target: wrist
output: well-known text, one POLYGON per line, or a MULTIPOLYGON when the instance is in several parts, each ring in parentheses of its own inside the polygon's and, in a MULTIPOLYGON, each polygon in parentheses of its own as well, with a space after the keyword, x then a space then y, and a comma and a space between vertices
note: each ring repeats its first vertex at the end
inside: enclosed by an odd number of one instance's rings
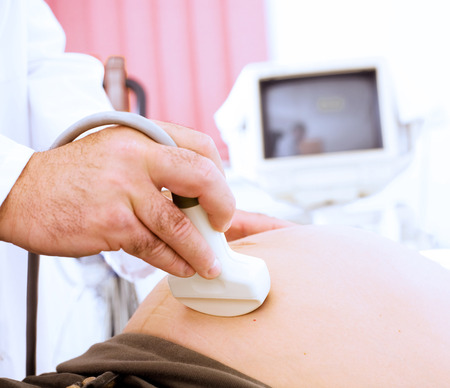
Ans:
POLYGON ((30 177, 33 177, 32 168, 34 161, 37 157, 36 151, 31 156, 0 207, 0 240, 21 246, 28 232, 30 225, 23 225, 19 227, 21 224, 26 223, 23 216, 24 212, 28 211, 32 205, 31 197, 34 198, 33 190, 34 184, 30 181, 30 177))

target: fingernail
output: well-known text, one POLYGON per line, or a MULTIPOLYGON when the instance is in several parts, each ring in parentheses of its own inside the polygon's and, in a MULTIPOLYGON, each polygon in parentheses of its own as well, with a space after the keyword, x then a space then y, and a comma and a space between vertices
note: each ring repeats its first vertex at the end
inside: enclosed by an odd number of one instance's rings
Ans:
POLYGON ((208 270, 207 274, 208 278, 214 278, 221 274, 221 265, 220 261, 216 258, 214 262, 212 267, 208 270))
POLYGON ((232 220, 231 220, 224 226, 223 231, 224 232, 229 231, 227 230, 231 227, 232 221, 232 220))
POLYGON ((184 269, 183 277, 189 277, 193 276, 196 272, 189 264, 186 264, 185 268, 184 269))

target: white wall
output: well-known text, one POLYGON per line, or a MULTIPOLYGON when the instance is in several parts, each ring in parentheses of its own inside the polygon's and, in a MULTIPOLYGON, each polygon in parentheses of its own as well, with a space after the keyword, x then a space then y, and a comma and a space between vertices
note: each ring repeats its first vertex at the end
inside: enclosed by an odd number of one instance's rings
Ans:
POLYGON ((450 46, 448 42, 450 35, 450 24, 448 20, 448 3, 444 0, 369 0, 266 0, 267 13, 269 52, 271 59, 283 61, 318 61, 366 56, 382 56, 386 58, 394 78, 402 115, 405 119, 425 114, 432 114, 444 108, 447 110, 450 102, 448 92, 450 84, 450 46))

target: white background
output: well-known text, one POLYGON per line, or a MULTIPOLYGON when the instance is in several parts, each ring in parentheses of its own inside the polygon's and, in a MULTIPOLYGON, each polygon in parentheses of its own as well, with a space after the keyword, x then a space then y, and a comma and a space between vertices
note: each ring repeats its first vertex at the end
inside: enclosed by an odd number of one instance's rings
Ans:
MULTIPOLYGON (((382 57, 386 60, 392 79, 401 122, 408 122, 418 119, 425 120, 416 144, 413 163, 409 169, 380 195, 377 206, 383 207, 383 233, 395 239, 399 238, 401 224, 414 225, 415 231, 410 230, 410 238, 414 239, 418 248, 450 248, 450 207, 447 202, 450 197, 450 136, 449 132, 450 102, 448 90, 450 86, 450 46, 448 42, 450 35, 450 24, 448 20, 448 5, 445 1, 389 0, 366 1, 350 0, 335 1, 331 0, 301 1, 291 0, 266 0, 269 55, 270 59, 283 62, 305 63, 329 61, 365 57, 382 57)), ((318 223, 334 222, 333 213, 345 223, 341 213, 335 209, 326 209, 316 213, 312 220, 318 223)), ((357 204, 354 208, 363 212, 367 209, 357 204)))

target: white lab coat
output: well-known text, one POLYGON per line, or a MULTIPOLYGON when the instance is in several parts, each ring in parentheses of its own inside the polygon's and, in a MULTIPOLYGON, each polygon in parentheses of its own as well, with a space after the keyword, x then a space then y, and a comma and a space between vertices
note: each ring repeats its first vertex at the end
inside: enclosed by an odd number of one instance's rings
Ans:
MULTIPOLYGON (((102 87, 103 77, 103 65, 94 58, 80 54, 64 53, 65 35, 44 0, 0 0, 0 204, 4 200, 34 150, 40 151, 48 149, 60 132, 79 119, 89 114, 112 109, 102 87)), ((106 307, 99 300, 95 285, 108 275, 109 269, 97 264, 95 270, 80 265, 77 260, 68 258, 45 258, 41 260, 38 330, 37 372, 52 371, 57 363, 82 353, 88 346, 106 338, 99 322, 106 307), (90 326, 89 322, 98 322, 90 326)), ((25 376, 25 333, 27 252, 10 244, 0 242, 0 376, 21 379, 25 376)))

